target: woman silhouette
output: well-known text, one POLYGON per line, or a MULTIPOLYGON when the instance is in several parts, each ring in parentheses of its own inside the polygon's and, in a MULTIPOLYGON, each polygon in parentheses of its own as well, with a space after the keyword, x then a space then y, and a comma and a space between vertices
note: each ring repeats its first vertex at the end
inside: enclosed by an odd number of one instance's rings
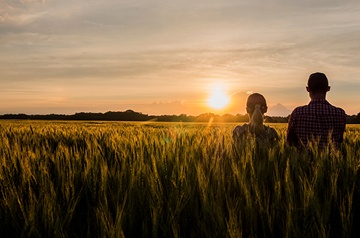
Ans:
POLYGON ((258 93, 254 93, 249 96, 247 100, 246 109, 249 116, 249 124, 245 124, 241 126, 236 126, 233 131, 233 138, 235 142, 239 143, 243 140, 250 134, 255 136, 256 143, 261 146, 266 146, 270 145, 279 140, 279 137, 277 133, 274 129, 263 124, 264 120, 264 115, 267 111, 267 105, 264 96, 258 93))

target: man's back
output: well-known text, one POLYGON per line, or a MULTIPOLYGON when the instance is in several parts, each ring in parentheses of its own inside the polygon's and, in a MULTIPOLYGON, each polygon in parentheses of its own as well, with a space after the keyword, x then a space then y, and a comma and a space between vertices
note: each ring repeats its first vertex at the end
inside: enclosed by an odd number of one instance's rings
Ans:
POLYGON ((292 113, 290 117, 288 126, 287 139, 290 144, 298 145, 302 143, 302 144, 306 145, 309 140, 313 139, 320 139, 320 146, 324 146, 329 140, 328 136, 331 132, 331 140, 337 144, 341 143, 343 140, 343 135, 346 124, 346 115, 343 109, 332 106, 329 102, 324 99, 315 99, 305 106, 297 107, 292 113))

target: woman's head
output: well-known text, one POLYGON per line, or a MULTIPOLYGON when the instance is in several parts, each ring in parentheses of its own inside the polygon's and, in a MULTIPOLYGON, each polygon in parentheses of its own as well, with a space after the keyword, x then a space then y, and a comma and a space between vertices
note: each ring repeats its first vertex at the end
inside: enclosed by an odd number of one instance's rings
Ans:
POLYGON ((247 102, 247 108, 246 108, 250 118, 250 123, 251 127, 255 133, 256 134, 260 134, 264 132, 263 122, 264 118, 263 119, 263 114, 267 112, 267 105, 264 96, 258 93, 254 93, 249 96, 247 102))
POLYGON ((262 95, 258 93, 254 93, 250 95, 247 100, 246 109, 249 114, 251 114, 255 111, 256 105, 258 105, 260 106, 260 110, 262 114, 266 113, 267 111, 267 107, 266 100, 263 95, 262 95))

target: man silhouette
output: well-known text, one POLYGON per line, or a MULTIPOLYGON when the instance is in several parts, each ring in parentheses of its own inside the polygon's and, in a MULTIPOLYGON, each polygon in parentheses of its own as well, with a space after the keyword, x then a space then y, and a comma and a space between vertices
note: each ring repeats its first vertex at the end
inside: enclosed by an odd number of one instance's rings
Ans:
POLYGON ((318 72, 310 75, 306 89, 309 93, 311 100, 308 105, 298 107, 291 113, 288 124, 287 135, 287 142, 298 147, 305 146, 312 140, 319 140, 319 148, 323 148, 331 141, 337 146, 342 142, 346 124, 346 115, 344 110, 330 104, 326 99, 326 94, 330 89, 326 75, 318 72))

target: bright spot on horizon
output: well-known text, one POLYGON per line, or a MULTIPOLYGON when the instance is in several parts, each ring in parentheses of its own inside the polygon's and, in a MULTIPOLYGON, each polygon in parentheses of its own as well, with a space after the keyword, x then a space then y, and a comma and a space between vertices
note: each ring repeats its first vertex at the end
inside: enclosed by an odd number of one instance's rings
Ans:
POLYGON ((226 90, 225 90, 223 85, 219 84, 215 84, 212 89, 209 97, 207 100, 207 105, 212 108, 217 109, 217 110, 225 108, 230 102, 230 99, 226 93, 226 90))

